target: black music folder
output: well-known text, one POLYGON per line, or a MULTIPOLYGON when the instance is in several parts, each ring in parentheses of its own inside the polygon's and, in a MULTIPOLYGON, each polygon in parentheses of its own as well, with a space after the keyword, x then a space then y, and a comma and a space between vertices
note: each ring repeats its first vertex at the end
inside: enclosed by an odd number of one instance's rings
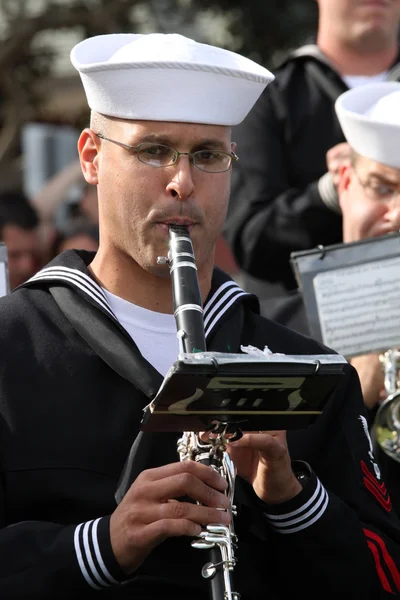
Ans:
POLYGON ((317 355, 291 355, 271 354, 261 355, 202 352, 191 354, 180 354, 177 361, 172 365, 153 401, 146 407, 141 425, 142 431, 202 431, 216 423, 233 423, 242 431, 252 431, 303 428, 314 422, 335 390, 343 374, 343 366, 348 363, 345 358, 337 354, 317 355))
POLYGON ((303 299, 311 337, 320 341, 333 350, 349 358, 357 355, 383 351, 400 346, 400 234, 396 232, 382 236, 345 244, 337 244, 291 254, 291 264, 303 299))

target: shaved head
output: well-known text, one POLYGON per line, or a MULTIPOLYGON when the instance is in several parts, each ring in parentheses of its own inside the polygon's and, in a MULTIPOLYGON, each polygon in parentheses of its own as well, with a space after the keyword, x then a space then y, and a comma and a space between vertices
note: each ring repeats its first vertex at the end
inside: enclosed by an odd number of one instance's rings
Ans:
POLYGON ((90 116, 90 128, 95 132, 100 132, 104 134, 108 132, 107 131, 109 126, 110 118, 104 115, 92 110, 90 116))

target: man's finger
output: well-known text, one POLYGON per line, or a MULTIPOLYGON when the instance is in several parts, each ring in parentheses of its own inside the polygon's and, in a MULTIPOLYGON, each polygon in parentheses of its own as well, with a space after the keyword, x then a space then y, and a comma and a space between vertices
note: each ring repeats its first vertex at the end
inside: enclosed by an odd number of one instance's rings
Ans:
POLYGON ((209 486, 217 490, 225 491, 227 487, 227 482, 219 473, 210 467, 195 461, 187 460, 187 461, 172 463, 164 466, 146 470, 139 475, 141 481, 155 481, 168 478, 175 475, 179 475, 185 473, 190 473, 209 486))

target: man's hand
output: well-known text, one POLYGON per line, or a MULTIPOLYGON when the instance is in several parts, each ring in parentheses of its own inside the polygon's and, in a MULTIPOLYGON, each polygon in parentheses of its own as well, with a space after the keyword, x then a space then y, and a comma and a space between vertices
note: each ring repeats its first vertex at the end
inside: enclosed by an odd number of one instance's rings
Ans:
POLYGON ((349 362, 354 366, 357 371, 360 380, 364 402, 367 408, 371 410, 384 399, 385 399, 386 395, 384 384, 384 375, 378 354, 370 354, 366 355, 362 355, 351 358, 349 362))
POLYGON ((196 536, 200 534, 202 526, 214 523, 230 524, 230 515, 226 510, 229 506, 229 501, 224 492, 228 484, 217 472, 210 467, 189 460, 184 462, 179 462, 143 471, 134 482, 121 502, 112 515, 110 521, 110 536, 114 555, 121 568, 128 574, 132 574, 141 564, 153 548, 169 537, 182 536, 196 536), (200 504, 177 500, 186 496, 200 504))
POLYGON ((291 467, 291 461, 288 449, 285 431, 271 431, 267 432, 251 433, 246 434, 239 440, 228 444, 228 450, 240 476, 249 482, 260 499, 267 503, 274 504, 280 503, 290 500, 302 490, 302 486, 296 478, 291 467))
POLYGON ((337 187, 339 183, 340 179, 340 170, 342 166, 346 166, 350 164, 351 152, 351 148, 347 142, 343 142, 334 146, 328 151, 326 155, 327 169, 331 173, 334 185, 337 187))

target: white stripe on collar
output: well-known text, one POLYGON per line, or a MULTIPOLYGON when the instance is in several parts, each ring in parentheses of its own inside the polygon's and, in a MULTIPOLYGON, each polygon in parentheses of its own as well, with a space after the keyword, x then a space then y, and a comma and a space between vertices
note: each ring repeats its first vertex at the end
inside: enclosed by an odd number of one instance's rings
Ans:
POLYGON ((208 337, 219 320, 222 316, 238 298, 244 295, 248 295, 233 281, 228 281, 220 286, 207 303, 204 309, 204 325, 206 338, 208 337))
MULTIPOLYGON (((225 304, 207 328, 205 328, 205 337, 209 337, 211 332, 214 328, 223 315, 236 301, 239 297, 244 296, 249 294, 243 291, 242 292, 239 287, 234 292, 234 296, 225 304)), ((226 300, 225 296, 223 300, 226 300)))
MULTIPOLYGON (((39 281, 52 281, 59 280, 64 281, 76 287, 89 297, 104 310, 115 320, 118 321, 101 287, 89 276, 78 269, 61 266, 53 266, 44 268, 31 278, 29 279, 27 283, 39 281)), ((204 320, 205 336, 208 337, 220 319, 224 314, 236 301, 240 297, 249 294, 241 289, 235 281, 229 280, 218 287, 209 300, 205 303, 203 314, 204 320)))
POLYGON ((218 299, 221 295, 226 289, 234 287, 238 287, 238 286, 234 281, 230 280, 223 284, 218 287, 211 297, 206 303, 204 307, 204 313, 206 314, 211 310, 218 299))
POLYGON ((55 267, 48 267, 40 271, 34 276, 28 280, 28 283, 43 280, 58 280, 65 281, 75 286, 87 295, 105 310, 117 321, 116 317, 110 306, 106 297, 101 287, 92 279, 87 275, 79 270, 61 266, 55 267))

